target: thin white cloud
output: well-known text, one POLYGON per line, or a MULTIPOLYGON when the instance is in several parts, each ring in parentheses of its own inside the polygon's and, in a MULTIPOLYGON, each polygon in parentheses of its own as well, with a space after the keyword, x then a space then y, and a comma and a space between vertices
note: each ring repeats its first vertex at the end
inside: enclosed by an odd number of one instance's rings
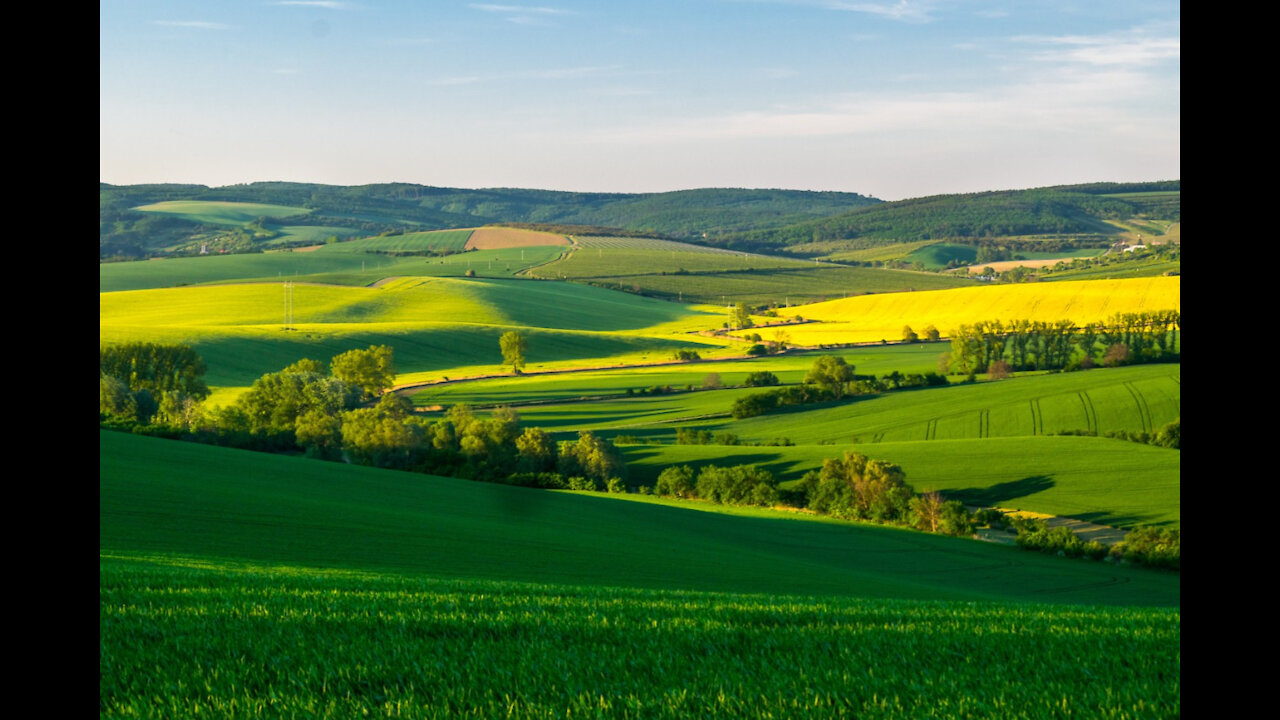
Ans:
POLYGON ((823 3, 824 7, 835 10, 848 11, 870 14, 893 20, 909 22, 926 22, 932 19, 931 14, 933 2, 908 2, 908 0, 900 0, 895 3, 871 2, 848 2, 841 0, 831 0, 823 3))
POLYGON ((329 9, 346 9, 352 7, 349 3, 332 0, 278 0, 269 4, 280 6, 290 6, 317 7, 329 9))
POLYGON ((479 4, 473 3, 468 6, 481 11, 505 15, 505 20, 511 23, 530 26, 552 26, 555 24, 548 18, 560 16, 577 15, 572 11, 559 8, 541 6, 536 7, 490 4, 479 4))
POLYGON ((476 4, 472 3, 469 7, 479 10, 490 12, 509 14, 519 14, 524 15, 528 14, 539 15, 570 15, 577 14, 572 11, 558 8, 487 4, 476 4))
POLYGON ((233 26, 227 24, 221 23, 202 21, 184 21, 162 20, 155 20, 152 24, 169 27, 177 27, 201 29, 212 30, 225 30, 232 29, 233 26))
POLYGON ((1180 58, 1180 37, 1176 35, 1155 36, 1141 28, 1125 32, 1095 35, 1038 36, 1019 36, 1012 39, 1016 42, 1041 46, 1047 48, 1033 55, 1034 59, 1047 62, 1074 63, 1105 67, 1123 66, 1134 67, 1150 66, 1161 62, 1180 58))
POLYGON ((904 134, 946 137, 961 134, 999 139, 1002 134, 1034 132, 1073 136, 1108 136, 1133 132, 1165 137, 1176 145, 1179 137, 1177 119, 1153 119, 1142 105, 1145 97, 1167 97, 1167 89, 1152 88, 1153 79, 1145 73, 1119 68, 1084 69, 1079 67, 1001 87, 965 92, 851 94, 799 107, 748 111, 612 129, 592 137, 600 142, 649 143, 735 139, 899 136, 904 134))
POLYGON ((587 66, 533 70, 487 75, 483 76, 479 75, 462 76, 439 78, 427 81, 427 84, 440 86, 472 84, 482 82, 504 81, 516 79, 553 80, 571 79, 602 75, 621 67, 620 66, 587 66))

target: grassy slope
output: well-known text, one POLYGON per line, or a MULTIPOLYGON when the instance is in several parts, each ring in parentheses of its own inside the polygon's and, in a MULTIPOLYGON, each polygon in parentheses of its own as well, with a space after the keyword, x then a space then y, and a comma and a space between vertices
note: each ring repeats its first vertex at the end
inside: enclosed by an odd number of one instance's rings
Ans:
POLYGON ((1180 611, 1172 609, 718 594, 426 578, 162 558, 126 559, 103 557, 101 564, 101 717, 526 717, 763 718, 931 717, 1178 716, 1180 611), (928 692, 919 692, 920 677, 928 677, 928 692))
POLYGON ((1113 604, 1176 605, 1180 599, 1176 575, 1058 559, 1006 548, 894 529, 778 517, 735 517, 642 503, 613 502, 597 497, 507 487, 239 451, 105 432, 100 437, 100 548, 103 553, 160 553, 237 559, 259 563, 396 571, 404 574, 626 587, 923 599, 1020 600, 1113 604), (673 548, 679 548, 679 562, 671 562, 673 548))
MULTIPOLYGON (((774 373, 784 383, 799 383, 809 371, 819 354, 798 352, 766 357, 718 361, 702 361, 644 368, 613 369, 565 374, 494 379, 444 385, 425 389, 414 397, 418 404, 460 403, 481 404, 507 403, 541 399, 565 399, 625 393, 627 389, 639 390, 657 385, 682 388, 690 384, 700 388, 710 373, 717 373, 725 386, 742 384, 749 373, 767 371, 774 373)), ((912 345, 875 346, 843 349, 826 353, 842 357, 860 372, 882 374, 895 370, 906 373, 922 373, 936 370, 938 354, 950 345, 921 343, 912 345)), ((766 337, 770 334, 766 328, 761 334, 766 337)))
POLYGON ((436 276, 461 277, 470 269, 482 277, 509 277, 529 266, 546 262, 558 256, 563 248, 549 246, 467 252, 443 257, 393 257, 368 253, 346 252, 342 248, 352 243, 340 243, 308 252, 255 253, 197 257, 170 258, 157 260, 100 264, 100 292, 147 289, 216 282, 277 280, 284 276, 292 280, 347 285, 367 285, 390 276, 436 276))
POLYGON ((247 385, 262 373, 275 371, 304 356, 323 360, 348 349, 386 342, 396 348, 397 369, 409 380, 415 374, 478 365, 498 371, 498 335, 514 327, 523 327, 530 338, 530 369, 559 361, 654 352, 654 359, 669 355, 676 347, 695 347, 677 327, 701 316, 687 307, 566 283, 489 279, 407 278, 374 289, 297 284, 293 289, 295 331, 282 331, 283 293, 279 283, 207 286, 100 294, 100 339, 105 342, 143 340, 192 343, 207 361, 210 385, 247 385))
POLYGON ((370 237, 337 244, 323 249, 327 252, 365 252, 372 251, 395 252, 420 252, 430 250, 449 250, 457 252, 463 250, 472 233, 471 229, 407 233, 382 237, 370 237))
POLYGON ((866 445, 803 445, 784 447, 645 445, 621 446, 634 483, 650 484, 666 466, 686 464, 691 466, 757 464, 785 480, 796 480, 807 471, 820 469, 823 460, 852 449, 872 457, 901 465, 916 491, 940 490, 948 497, 976 505, 1005 507, 1066 516, 1124 528, 1142 524, 1180 524, 1180 452, 1104 438, 1075 437, 1036 437, 879 443, 866 445))
POLYGON ((260 217, 276 218, 307 214, 313 211, 306 208, 270 204, 212 201, 167 201, 137 207, 132 209, 139 211, 171 215, 197 222, 218 224, 241 225, 251 222, 260 217))

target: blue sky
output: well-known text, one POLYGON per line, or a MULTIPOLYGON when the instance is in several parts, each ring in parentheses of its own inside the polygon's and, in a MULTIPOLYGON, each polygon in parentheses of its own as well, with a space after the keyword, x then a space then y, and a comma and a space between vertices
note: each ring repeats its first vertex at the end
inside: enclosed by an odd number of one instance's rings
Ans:
POLYGON ((455 2, 280 0, 200 2, 103 0, 100 5, 100 180, 111 183, 190 182, 212 185, 268 180, 355 184, 398 181, 457 187, 522 187, 587 191, 644 192, 703 187, 758 187, 861 192, 885 199, 1079 182, 1180 178, 1180 5, 1175 2, 863 2, 856 0, 758 0, 455 2))

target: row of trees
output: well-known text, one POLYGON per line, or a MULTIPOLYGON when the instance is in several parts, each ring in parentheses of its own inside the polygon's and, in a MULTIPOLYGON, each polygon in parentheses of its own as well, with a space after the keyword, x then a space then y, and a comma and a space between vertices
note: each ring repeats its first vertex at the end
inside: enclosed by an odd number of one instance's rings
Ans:
POLYGON ((951 370, 968 375, 987 371, 997 362, 1006 362, 1010 370, 1059 369, 1073 366, 1090 367, 1101 361, 1111 364, 1126 362, 1153 362, 1177 358, 1180 312, 1172 310, 1115 314, 1104 322, 1077 326, 1071 319, 1052 322, 1017 320, 1006 323, 996 320, 961 326, 952 333, 951 351, 947 361, 951 370))
POLYGON ((837 356, 819 356, 801 384, 783 387, 776 390, 746 395, 735 399, 730 409, 731 416, 740 419, 757 416, 785 406, 840 400, 847 395, 863 395, 909 388, 946 385, 946 378, 936 373, 906 374, 895 371, 882 377, 856 375, 854 366, 837 356))
MULTIPOLYGON (((301 451, 312 457, 504 483, 519 474, 544 476, 534 484, 550 487, 569 487, 575 478, 579 487, 622 483, 627 469, 613 443, 586 431, 574 442, 557 443, 541 428, 521 428, 517 412, 502 406, 482 420, 464 405, 454 406, 437 422, 415 416, 409 400, 387 391, 394 376, 393 352, 387 345, 349 351, 333 357, 329 365, 305 358, 277 372, 263 375, 231 406, 205 410, 196 405, 183 413, 160 411, 138 413, 138 399, 157 388, 164 398, 186 397, 166 388, 203 386, 189 379, 204 374, 203 363, 190 347, 134 345, 102 347, 102 400, 99 417, 107 425, 140 428, 144 431, 260 450, 301 451), (186 372, 173 372, 174 362, 159 362, 154 359, 183 358, 186 372), (139 389, 129 390, 129 377, 139 389)), ((526 476, 518 484, 531 484, 526 476)))
POLYGON ((751 465, 725 467, 706 465, 697 472, 685 465, 669 466, 659 476, 653 490, 654 494, 680 498, 698 498, 721 504, 773 506, 783 502, 837 518, 911 526, 929 532, 963 535, 972 534, 976 520, 958 500, 947 501, 937 492, 916 493, 905 480, 905 473, 900 466, 869 458, 857 452, 845 452, 841 457, 825 459, 821 470, 807 473, 794 491, 782 491, 776 478, 767 470, 751 465))

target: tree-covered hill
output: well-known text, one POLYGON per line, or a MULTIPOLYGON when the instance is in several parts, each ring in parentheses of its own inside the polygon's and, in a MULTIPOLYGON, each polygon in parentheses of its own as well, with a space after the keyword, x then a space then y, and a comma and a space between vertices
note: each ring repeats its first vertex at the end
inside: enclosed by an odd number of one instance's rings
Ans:
MULTIPOLYGON (((478 189, 441 188, 402 183, 350 186, 278 182, 261 182, 213 188, 197 185, 100 185, 100 256, 137 256, 211 229, 192 219, 156 216, 132 210, 139 206, 174 200, 253 203, 296 207, 308 210, 304 224, 355 229, 366 235, 400 229, 439 229, 469 227, 493 223, 544 223, 601 226, 687 239, 782 226, 833 215, 880 201, 854 193, 777 190, 705 189, 643 194, 586 193, 504 188, 478 189)), ((273 222, 282 226, 286 219, 277 218, 273 222)))
POLYGON ((1167 220, 1180 220, 1179 180, 1149 183, 1105 183, 924 197, 876 204, 829 217, 777 228, 769 228, 708 238, 713 243, 741 249, 780 249, 814 242, 855 241, 850 245, 869 246, 924 240, 958 240, 979 241, 986 238, 1045 235, 1060 236, 1096 236, 1099 240, 1121 231, 1107 220, 1124 220, 1140 215, 1167 220))

